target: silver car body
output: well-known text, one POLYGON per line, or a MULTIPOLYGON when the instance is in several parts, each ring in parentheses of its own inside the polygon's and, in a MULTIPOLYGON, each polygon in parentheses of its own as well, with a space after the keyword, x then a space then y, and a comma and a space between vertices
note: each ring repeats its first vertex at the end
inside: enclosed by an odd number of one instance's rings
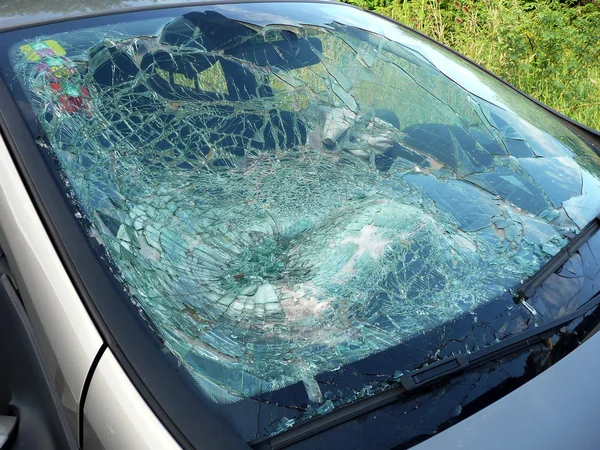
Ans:
POLYGON ((17 285, 42 348, 73 432, 80 440, 78 424, 82 414, 86 425, 86 442, 80 442, 80 446, 87 449, 175 449, 180 447, 160 422, 122 370, 110 351, 106 350, 99 333, 83 305, 57 254, 22 182, 4 142, 0 143, 0 243, 15 273, 26 273, 28 277, 16 279, 17 285), (100 358, 88 391, 86 405, 81 401, 83 387, 93 362, 98 356, 100 358))
MULTIPOLYGON (((180 447, 160 422, 123 371, 109 350, 105 350, 102 339, 79 297, 54 248, 4 143, 0 143, 0 246, 5 252, 11 266, 17 274, 27 273, 28 277, 16 279, 22 297, 43 350, 72 429, 83 449, 175 449, 180 447), (99 358, 87 395, 88 403, 82 403, 82 391, 93 361, 99 358), (86 440, 82 441, 78 425, 81 415, 84 419, 86 440)), ((59 2, 29 1, 6 3, 0 6, 0 30, 25 25, 29 25, 67 16, 74 17, 157 4, 151 1, 113 1, 59 2)))

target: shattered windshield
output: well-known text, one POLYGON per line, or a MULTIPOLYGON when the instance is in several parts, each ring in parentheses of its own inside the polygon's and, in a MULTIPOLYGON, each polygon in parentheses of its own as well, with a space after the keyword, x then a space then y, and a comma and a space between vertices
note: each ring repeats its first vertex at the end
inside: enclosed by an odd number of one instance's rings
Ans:
MULTIPOLYGON (((58 33, 45 27, 9 49, 14 85, 19 85, 33 109, 40 147, 53 155, 68 198, 92 241, 100 243, 117 277, 163 341, 210 399, 222 405, 257 398, 293 385, 302 385, 306 398, 293 401, 297 418, 326 412, 352 399, 334 386, 325 386, 314 378, 390 349, 465 316, 509 291, 532 274, 600 211, 600 174, 597 157, 576 134, 537 105, 447 51, 390 22, 344 5, 288 3, 209 6, 110 16, 101 24, 58 33)), ((294 423, 279 413, 278 428, 268 429, 269 420, 246 433, 251 437, 278 431, 294 423)))

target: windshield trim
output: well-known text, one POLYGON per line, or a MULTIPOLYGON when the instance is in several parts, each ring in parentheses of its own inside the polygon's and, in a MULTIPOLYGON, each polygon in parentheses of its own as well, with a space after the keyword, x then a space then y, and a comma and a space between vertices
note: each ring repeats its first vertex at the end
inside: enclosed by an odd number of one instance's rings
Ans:
MULTIPOLYGON (((51 171, 31 136, 26 124, 4 80, 0 78, 0 98, 4 99, 0 112, 0 129, 39 214, 64 265, 85 306, 104 339, 129 377, 153 410, 183 448, 194 448, 194 442, 204 442, 208 447, 229 448, 249 448, 232 434, 231 429, 221 420, 212 414, 194 388, 192 380, 184 381, 175 372, 180 372, 173 357, 168 360, 160 350, 160 344, 153 332, 139 314, 138 308, 125 298, 121 288, 106 271, 77 221, 70 206, 64 200, 63 195, 51 171), (201 428, 196 425, 200 422, 207 425, 201 428), (209 437, 206 433, 207 429, 213 431, 209 437)), ((252 0, 220 2, 199 2, 119 11, 88 15, 84 18, 109 16, 115 14, 179 7, 208 6, 216 4, 239 3, 274 3, 270 1, 252 0)), ((507 83, 501 81, 550 112, 561 121, 569 123, 580 133, 587 130, 594 137, 600 137, 599 133, 573 121, 529 97, 507 83)), ((294 0, 278 0, 274 2, 299 3, 340 3, 318 0, 298 1, 294 0)), ((67 19, 55 20, 47 23, 63 22, 85 17, 72 17, 67 19)), ((472 64, 498 79, 500 79, 478 65, 472 64)), ((598 153, 598 140, 591 147, 598 153)), ((30 29, 30 26, 20 26, 13 29, 30 29)), ((470 61, 463 56, 450 50, 464 60, 470 61)), ((431 42, 446 47, 425 36, 431 42)))

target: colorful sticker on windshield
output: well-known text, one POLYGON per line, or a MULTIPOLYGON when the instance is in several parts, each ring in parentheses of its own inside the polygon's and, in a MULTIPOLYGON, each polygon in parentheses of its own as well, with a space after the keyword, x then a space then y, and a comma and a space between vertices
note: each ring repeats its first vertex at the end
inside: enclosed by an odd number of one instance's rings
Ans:
POLYGON ((82 83, 74 62, 67 58, 65 49, 55 40, 46 40, 19 46, 20 51, 30 63, 34 62, 35 70, 39 75, 37 81, 42 83, 38 86, 42 89, 49 87, 60 110, 72 114, 80 110, 87 110, 90 96, 89 90, 82 83))
POLYGON ((24 45, 20 47, 20 50, 29 61, 35 62, 43 58, 52 57, 65 56, 66 52, 63 47, 54 40, 47 40, 24 45))
POLYGON ((66 78, 77 72, 74 63, 64 57, 50 57, 44 59, 36 68, 38 72, 44 72, 51 80, 55 81, 62 78, 66 78))

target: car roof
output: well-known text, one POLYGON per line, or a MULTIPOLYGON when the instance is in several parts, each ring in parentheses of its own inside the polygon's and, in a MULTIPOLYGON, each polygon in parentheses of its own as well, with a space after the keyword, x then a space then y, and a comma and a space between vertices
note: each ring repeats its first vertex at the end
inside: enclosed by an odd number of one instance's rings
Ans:
POLYGON ((0 5, 0 31, 25 26, 30 26, 51 21, 121 12, 131 10, 181 5, 182 6, 203 3, 195 0, 152 0, 29 0, 25 2, 7 2, 0 5))
MULTIPOLYGON (((29 0, 0 3, 0 32, 17 28, 33 26, 62 20, 148 9, 158 9, 167 7, 188 6, 210 3, 237 3, 255 0, 174 0, 49 0, 29 0)), ((331 0, 308 0, 313 2, 318 1, 327 2, 331 0)), ((289 0, 275 0, 279 1, 291 1, 289 0)))

